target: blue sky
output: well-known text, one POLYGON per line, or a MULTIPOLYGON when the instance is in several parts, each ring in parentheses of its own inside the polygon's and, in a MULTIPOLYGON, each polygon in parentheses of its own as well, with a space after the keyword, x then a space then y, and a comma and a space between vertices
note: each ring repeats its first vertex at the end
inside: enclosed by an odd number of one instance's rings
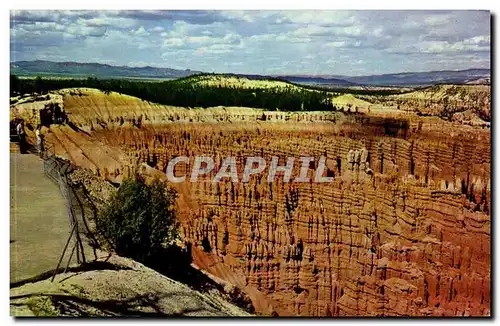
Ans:
POLYGON ((299 10, 277 11, 52 11, 11 11, 10 36, 10 61, 35 60, 94 62, 116 65, 141 66, 145 65, 216 72, 271 74, 360 75, 399 72, 478 68, 490 68, 490 13, 486 11, 308 11, 299 10))

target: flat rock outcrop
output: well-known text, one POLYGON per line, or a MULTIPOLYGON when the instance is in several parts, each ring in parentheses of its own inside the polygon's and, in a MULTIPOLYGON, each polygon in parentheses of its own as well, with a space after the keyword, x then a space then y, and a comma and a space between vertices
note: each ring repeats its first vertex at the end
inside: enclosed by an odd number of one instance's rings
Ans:
POLYGON ((214 288, 204 291, 198 291, 186 285, 162 275, 151 269, 129 259, 113 255, 109 256, 103 255, 101 259, 82 268, 75 267, 66 273, 57 275, 53 283, 48 279, 41 280, 11 288, 10 292, 11 316, 21 316, 112 317, 116 316, 121 317, 177 317, 252 316, 232 303, 230 295, 214 288))

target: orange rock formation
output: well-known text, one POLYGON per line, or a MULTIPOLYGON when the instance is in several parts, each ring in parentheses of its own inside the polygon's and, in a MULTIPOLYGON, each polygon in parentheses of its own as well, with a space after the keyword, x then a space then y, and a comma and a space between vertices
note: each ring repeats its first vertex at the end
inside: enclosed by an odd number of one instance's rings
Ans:
MULTIPOLYGON (((72 111, 71 105, 81 100, 65 94, 65 109, 81 130, 53 125, 47 139, 54 142, 58 153, 114 182, 118 182, 138 166, 163 178, 168 161, 177 156, 209 155, 215 157, 217 167, 226 156, 237 156, 240 177, 246 156, 279 157, 282 165, 288 156, 327 156, 328 175, 334 177, 333 183, 284 183, 280 177, 273 183, 266 183, 267 171, 252 177, 249 183, 211 182, 213 174, 196 183, 171 184, 180 193, 178 207, 183 239, 192 243, 194 262, 201 268, 239 287, 249 295, 258 313, 266 315, 333 316, 474 316, 490 314, 490 209, 490 130, 443 121, 435 117, 399 116, 388 118, 324 113, 310 114, 273 113, 262 119, 263 112, 234 116, 230 112, 213 111, 205 122, 198 122, 193 112, 173 109, 167 113, 158 106, 140 126, 119 122, 130 120, 134 110, 121 106, 117 114, 108 105, 104 124, 96 124, 72 111), (182 117, 168 122, 156 121, 150 116, 177 115, 182 117)), ((185 174, 190 168, 179 163, 175 174, 185 174)), ((101 106, 110 104, 101 98, 101 106)))

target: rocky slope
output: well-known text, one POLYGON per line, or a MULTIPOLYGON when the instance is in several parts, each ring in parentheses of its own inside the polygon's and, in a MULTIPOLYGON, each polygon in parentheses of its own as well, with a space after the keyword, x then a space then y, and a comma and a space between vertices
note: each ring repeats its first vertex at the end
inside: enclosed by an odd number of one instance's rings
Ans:
MULTIPOLYGON (((200 125, 167 128, 151 130, 146 128, 129 136, 124 129, 110 135, 108 130, 96 134, 97 138, 115 139, 116 144, 125 142, 124 150, 136 156, 138 162, 147 162, 162 171, 170 158, 180 155, 204 154, 222 158, 231 155, 241 158, 252 155, 279 156, 282 163, 288 155, 326 155, 335 178, 333 184, 285 184, 280 181, 267 185, 265 173, 248 184, 214 183, 207 182, 184 185, 180 191, 186 202, 180 208, 184 224, 184 237, 215 256, 206 266, 221 264, 244 277, 244 285, 257 289, 278 303, 273 309, 283 315, 488 315, 489 299, 490 229, 489 176, 489 143, 468 142, 464 132, 446 137, 442 133, 420 132, 407 139, 351 134, 349 138, 341 135, 354 128, 341 129, 338 135, 328 133, 328 125, 316 124, 313 132, 310 127, 286 129, 272 124, 255 127, 248 125, 231 128, 200 125), (374 175, 368 175, 357 163, 352 170, 346 157, 349 150, 363 148, 368 151, 374 175)), ((222 270, 218 275, 224 279, 226 272, 222 270)), ((219 273, 214 267, 210 272, 219 273)))
POLYGON ((411 112, 426 116, 437 116, 460 123, 477 126, 483 126, 491 121, 491 97, 490 92, 492 88, 488 85, 436 85, 411 92, 403 94, 384 97, 370 96, 362 96, 365 100, 387 106, 393 106, 404 112, 411 112))
POLYGON ((203 291, 197 291, 181 283, 164 276, 141 264, 119 256, 111 255, 93 263, 62 274, 58 274, 53 283, 48 279, 38 281, 11 288, 10 293, 11 316, 55 316, 88 317, 135 316, 150 317, 237 316, 250 316, 250 314, 230 303, 230 297, 224 290, 231 291, 231 286, 227 286, 221 290, 214 288, 203 291))

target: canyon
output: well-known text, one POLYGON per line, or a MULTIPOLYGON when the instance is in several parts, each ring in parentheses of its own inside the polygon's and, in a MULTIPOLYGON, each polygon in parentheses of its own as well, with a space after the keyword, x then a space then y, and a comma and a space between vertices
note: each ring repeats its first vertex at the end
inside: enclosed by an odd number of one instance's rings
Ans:
MULTIPOLYGON (((442 98, 420 101, 417 94, 375 100, 368 97, 359 102, 373 107, 360 107, 358 112, 288 112, 230 107, 192 109, 160 105, 114 92, 106 93, 93 89, 66 89, 52 92, 44 101, 19 102, 11 106, 11 116, 24 119, 28 125, 28 137, 33 143, 34 133, 30 128, 40 123, 38 111, 45 109, 49 103, 58 103, 67 118, 67 124, 52 124, 43 128, 47 146, 58 155, 103 180, 116 184, 138 172, 150 179, 158 177, 178 192, 177 208, 182 240, 191 245, 193 263, 201 269, 241 289, 251 300, 257 314, 270 316, 490 316, 491 293, 491 135, 486 123, 464 123, 459 119, 446 120, 439 117, 442 98), (326 158, 325 176, 333 177, 332 183, 286 182, 278 176, 273 183, 267 182, 267 173, 251 175, 249 182, 212 181, 225 158, 230 156, 237 158, 237 174, 241 178, 247 157, 258 156, 270 161, 275 156, 283 166, 288 157, 312 156, 317 160, 322 156, 326 158), (216 169, 196 182, 170 183, 166 177, 168 162, 179 156, 193 158, 200 155, 213 157, 216 169), (417 102, 427 109, 425 117, 408 108, 417 102), (400 109, 382 109, 390 102, 393 106, 400 104, 400 109)), ((482 91, 470 101, 481 104, 476 111, 468 101, 463 107, 479 117, 490 116, 489 86, 472 86, 482 91)), ((189 175, 191 163, 175 165, 175 176, 189 175)), ((309 170, 309 178, 314 179, 314 162, 309 170)), ((293 175, 299 175, 300 166, 295 164, 293 175)))

